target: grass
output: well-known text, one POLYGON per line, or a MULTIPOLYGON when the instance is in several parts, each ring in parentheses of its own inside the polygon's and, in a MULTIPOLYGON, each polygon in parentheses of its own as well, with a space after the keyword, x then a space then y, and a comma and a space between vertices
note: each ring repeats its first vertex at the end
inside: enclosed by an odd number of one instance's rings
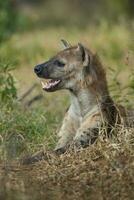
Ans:
POLYGON ((134 174, 133 165, 133 143, 132 130, 126 130, 121 128, 118 133, 118 137, 111 140, 105 138, 105 141, 101 135, 99 139, 96 144, 93 145, 89 148, 84 149, 80 151, 73 152, 69 152, 64 155, 59 157, 49 154, 48 155, 48 160, 40 162, 35 165, 25 166, 18 166, 15 164, 10 165, 6 163, 1 171, 2 177, 0 182, 6 183, 1 189, 1 197, 8 199, 35 199, 33 200, 40 199, 57 199, 59 200, 64 198, 67 199, 91 199, 95 200, 100 199, 106 199, 111 200, 119 199, 128 200, 133 199, 134 194, 133 189, 134 184, 133 179, 134 174))
POLYGON ((7 199, 30 199, 31 194, 34 192, 35 196, 31 198, 40 199, 61 199, 64 195, 66 199, 97 199, 133 199, 134 194, 132 190, 133 184, 133 129, 128 130, 123 128, 118 131, 117 137, 110 140, 104 140, 101 136, 96 144, 89 148, 75 153, 70 152, 63 156, 54 158, 50 156, 49 162, 43 161, 34 166, 25 167, 13 166, 14 160, 18 159, 26 154, 33 153, 42 148, 43 146, 47 149, 52 149, 57 141, 56 135, 69 102, 67 93, 63 91, 50 94, 42 92, 39 81, 33 72, 33 67, 37 64, 49 58, 62 48, 59 42, 61 38, 67 39, 70 43, 75 44, 81 42, 98 53, 106 69, 109 89, 114 100, 127 107, 133 108, 134 96, 134 55, 133 30, 124 24, 113 25, 111 28, 104 21, 99 27, 93 26, 89 27, 83 30, 73 28, 69 31, 65 28, 60 27, 56 28, 49 28, 41 30, 35 30, 31 32, 16 33, 7 41, 2 44, 0 48, 1 65, 6 62, 15 66, 15 70, 11 72, 15 79, 15 85, 17 89, 18 99, 14 99, 11 106, 6 106, 3 101, 0 106, 0 152, 2 167, 4 159, 4 168, 0 168, 1 177, 0 182, 4 183, 0 192, 0 196, 7 199), (37 86, 31 94, 23 101, 17 101, 35 82, 37 86), (42 99, 34 103, 28 107, 27 102, 37 94, 43 95, 42 99))

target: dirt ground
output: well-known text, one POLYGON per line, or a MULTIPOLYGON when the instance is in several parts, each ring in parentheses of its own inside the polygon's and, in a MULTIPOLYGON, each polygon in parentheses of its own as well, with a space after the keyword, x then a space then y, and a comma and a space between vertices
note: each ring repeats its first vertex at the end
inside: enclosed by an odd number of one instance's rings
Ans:
POLYGON ((65 199, 69 200, 73 199, 102 200, 130 200, 134 199, 134 161, 132 153, 130 149, 126 150, 122 150, 116 146, 112 145, 107 140, 101 144, 101 149, 100 146, 100 142, 86 149, 79 151, 73 152, 69 152, 64 155, 60 156, 55 156, 51 154, 48 154, 48 161, 43 160, 34 164, 26 165, 21 165, 14 162, 6 162, 0 165, 0 200, 37 200, 52 199, 56 200, 65 199))

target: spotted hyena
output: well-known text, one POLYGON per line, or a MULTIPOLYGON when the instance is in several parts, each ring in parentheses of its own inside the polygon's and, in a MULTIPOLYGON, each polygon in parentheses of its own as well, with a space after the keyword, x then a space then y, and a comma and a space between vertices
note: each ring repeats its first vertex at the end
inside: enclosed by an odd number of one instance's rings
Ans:
POLYGON ((94 142, 99 132, 104 124, 107 129, 108 134, 111 130, 115 125, 115 124, 120 122, 120 113, 109 94, 107 84, 105 71, 97 55, 93 53, 88 49, 81 44, 75 46, 71 46, 67 44, 64 40, 65 49, 61 51, 47 61, 34 67, 34 70, 37 76, 41 78, 48 79, 47 83, 42 83, 43 90, 49 92, 53 92, 57 90, 65 89, 69 91, 71 104, 65 116, 60 130, 58 134, 59 139, 55 149, 55 151, 59 151, 64 152, 70 143, 74 143, 78 147, 85 147, 94 142))

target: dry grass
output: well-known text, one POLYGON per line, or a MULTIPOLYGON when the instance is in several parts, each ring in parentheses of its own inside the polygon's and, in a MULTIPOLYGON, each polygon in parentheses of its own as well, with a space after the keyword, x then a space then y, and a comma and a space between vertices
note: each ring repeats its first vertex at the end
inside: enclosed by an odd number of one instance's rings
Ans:
MULTIPOLYGON (((15 160, 28 152, 32 153, 41 148, 45 143, 46 149, 54 146, 56 139, 55 135, 56 131, 59 127, 68 103, 67 95, 63 91, 51 94, 43 93, 44 99, 28 108, 21 104, 15 101, 12 110, 2 107, 0 114, 0 155, 2 155, 0 162, 0 199, 13 200, 25 200, 64 199, 73 199, 120 200, 129 200, 134 198, 134 183, 133 179, 134 175, 133 147, 134 141, 133 135, 134 131, 133 128, 129 129, 122 127, 117 133, 117 137, 110 139, 100 137, 96 143, 90 147, 77 152, 70 152, 59 157, 50 154, 48 161, 41 161, 34 165, 24 166, 20 166, 15 160), (10 136, 13 135, 14 144, 10 143, 10 136), (12 149, 15 157, 9 158, 12 149), (15 145, 16 138, 19 139, 19 144, 15 145), (7 143, 11 144, 7 150, 7 143)), ((80 41, 90 48, 98 52, 105 65, 108 76, 109 88, 114 99, 129 107, 133 107, 134 96, 133 91, 134 86, 133 81, 134 62, 133 55, 134 47, 132 43, 133 36, 132 31, 127 28, 123 25, 114 26, 109 28, 104 22, 100 27, 90 27, 85 30, 75 30, 77 29, 68 30, 61 28, 39 30, 27 33, 16 34, 8 41, 0 47, 0 55, 6 59, 16 61, 17 68, 13 73, 16 79, 16 84, 18 91, 18 96, 20 96, 34 83, 38 82, 33 73, 33 69, 34 65, 47 59, 60 49, 59 40, 63 37, 74 44, 80 41), (130 78, 132 81, 130 86, 130 78)), ((42 93, 42 91, 39 84, 34 94, 42 93)))
POLYGON ((41 161, 36 164, 32 165, 24 166, 18 166, 14 163, 6 163, 0 167, 1 175, 2 175, 0 180, 1 190, 0 196, 4 199, 10 200, 15 199, 52 199, 80 199, 105 200, 103 199, 111 200, 115 200, 119 199, 124 200, 128 200, 133 199, 134 195, 133 186, 134 188, 134 165, 133 146, 134 142, 133 133, 133 128, 129 129, 121 128, 119 132, 118 131, 118 136, 110 140, 105 138, 105 139, 100 136, 98 140, 95 144, 88 148, 80 150, 81 151, 68 152, 64 155, 58 156, 48 153, 48 161, 41 161))

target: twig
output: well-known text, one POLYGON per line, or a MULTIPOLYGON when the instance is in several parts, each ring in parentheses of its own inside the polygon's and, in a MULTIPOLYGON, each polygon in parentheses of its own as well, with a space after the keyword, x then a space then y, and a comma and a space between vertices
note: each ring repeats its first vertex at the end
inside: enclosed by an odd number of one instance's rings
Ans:
POLYGON ((32 106, 30 105, 34 103, 34 102, 39 100, 43 98, 43 96, 44 95, 40 94, 35 96, 30 100, 25 104, 25 105, 29 107, 30 106, 32 106))
POLYGON ((37 83, 35 83, 22 95, 19 99, 19 101, 23 101, 37 86, 37 83))

